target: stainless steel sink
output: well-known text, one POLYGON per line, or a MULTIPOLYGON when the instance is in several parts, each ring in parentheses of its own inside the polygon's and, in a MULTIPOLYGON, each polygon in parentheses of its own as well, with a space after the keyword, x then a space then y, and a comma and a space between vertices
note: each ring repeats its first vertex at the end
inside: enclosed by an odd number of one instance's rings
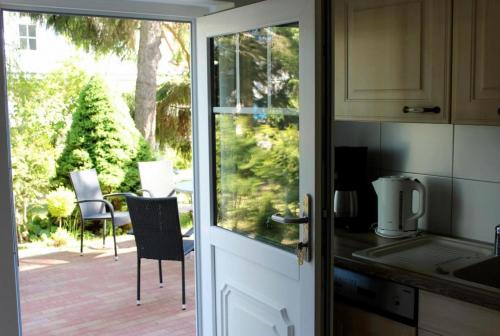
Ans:
POLYGON ((421 236, 363 250, 354 252, 353 256, 367 260, 384 264, 423 274, 429 275, 500 293, 500 257, 493 257, 493 248, 491 244, 477 242, 434 235, 426 234, 421 236))
POLYGON ((493 258, 485 260, 481 262, 465 267, 453 272, 453 275, 457 278, 487 286, 493 287, 499 289, 500 289, 500 257, 493 257, 493 258))
POLYGON ((455 270, 480 262, 492 255, 492 249, 490 245, 481 243, 429 234, 414 238, 402 240, 389 244, 354 252, 353 256, 409 270, 420 273, 432 275, 446 275, 450 274, 455 270))

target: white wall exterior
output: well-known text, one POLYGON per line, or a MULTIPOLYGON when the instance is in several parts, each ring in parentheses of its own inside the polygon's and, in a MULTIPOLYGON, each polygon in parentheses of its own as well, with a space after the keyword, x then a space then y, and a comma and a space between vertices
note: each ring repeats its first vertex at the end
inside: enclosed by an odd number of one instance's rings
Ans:
MULTIPOLYGON (((116 95, 126 92, 134 92, 137 74, 136 59, 127 59, 123 60, 113 54, 98 57, 74 46, 70 41, 63 36, 55 33, 53 29, 47 28, 42 24, 34 22, 27 16, 23 16, 18 12, 5 11, 4 16, 5 44, 7 63, 16 64, 20 71, 42 75, 59 69, 69 62, 84 70, 90 75, 98 75, 107 81, 109 86, 116 95), (37 24, 36 32, 37 50, 20 50, 19 24, 37 24)), ((158 71, 158 84, 164 81, 169 77, 175 77, 181 74, 184 69, 171 65, 168 60, 172 57, 164 41, 161 46, 162 56, 158 71)))

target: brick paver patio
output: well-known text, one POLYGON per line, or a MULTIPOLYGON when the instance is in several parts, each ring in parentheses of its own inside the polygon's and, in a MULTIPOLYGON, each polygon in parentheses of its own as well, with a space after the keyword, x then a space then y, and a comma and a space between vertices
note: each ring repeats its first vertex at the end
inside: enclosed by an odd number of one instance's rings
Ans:
POLYGON ((159 288, 157 261, 142 260, 142 277, 141 306, 136 306, 136 253, 134 241, 130 239, 119 243, 119 261, 114 261, 110 241, 106 249, 86 247, 84 256, 80 256, 77 248, 71 248, 66 252, 58 252, 32 257, 20 257, 20 283, 23 332, 24 336, 77 335, 85 335, 156 336, 160 335, 177 336, 195 336, 194 252, 186 257, 186 279, 187 311, 181 311, 181 262, 163 261, 164 288, 159 288))

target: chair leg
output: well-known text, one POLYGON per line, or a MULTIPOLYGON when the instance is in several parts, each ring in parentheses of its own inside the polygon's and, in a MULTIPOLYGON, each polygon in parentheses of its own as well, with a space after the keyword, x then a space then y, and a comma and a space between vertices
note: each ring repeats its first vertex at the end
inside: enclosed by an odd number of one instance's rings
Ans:
POLYGON ((136 301, 137 306, 139 306, 141 305, 140 296, 141 274, 141 260, 139 256, 137 258, 137 303, 136 301))
POLYGON ((184 257, 181 262, 182 274, 182 310, 186 310, 186 305, 185 288, 185 268, 184 257))
POLYGON ((162 261, 160 260, 158 260, 159 266, 159 278, 160 282, 159 287, 162 288, 163 288, 163 283, 162 266, 162 261))
POLYGON ((105 248, 105 244, 107 229, 107 220, 104 220, 103 227, 103 248, 105 248))
POLYGON ((112 221, 112 230, 114 245, 114 249, 115 261, 119 260, 118 259, 117 251, 116 236, 116 232, 114 223, 112 221))
POLYGON ((81 241, 80 252, 80 256, 83 256, 83 244, 84 228, 84 221, 82 217, 81 224, 81 233, 80 231, 81 235, 80 239, 81 241))

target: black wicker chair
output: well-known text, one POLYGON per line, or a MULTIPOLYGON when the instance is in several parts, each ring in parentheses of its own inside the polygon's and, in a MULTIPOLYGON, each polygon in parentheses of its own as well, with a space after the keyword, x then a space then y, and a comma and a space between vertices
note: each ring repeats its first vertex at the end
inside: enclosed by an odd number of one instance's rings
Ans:
POLYGON ((115 260, 118 260, 116 240, 115 228, 131 223, 128 212, 119 212, 114 210, 113 205, 105 198, 110 198, 119 196, 123 197, 133 195, 133 193, 115 193, 103 195, 99 183, 97 173, 94 168, 89 170, 75 171, 70 173, 70 179, 76 194, 78 204, 80 209, 81 219, 81 243, 80 254, 83 255, 83 239, 84 225, 85 221, 103 221, 103 246, 105 246, 106 231, 106 223, 109 219, 112 224, 112 231, 114 243, 114 248, 115 260))
POLYGON ((182 308, 184 311, 186 307, 185 288, 185 266, 184 257, 194 250, 194 240, 183 240, 180 227, 178 206, 176 197, 156 198, 151 198, 131 196, 126 198, 131 219, 137 247, 137 305, 141 305, 140 298, 140 290, 141 258, 158 260, 159 268, 160 287, 163 287, 162 268, 162 260, 172 260, 181 262, 182 274, 182 308))

